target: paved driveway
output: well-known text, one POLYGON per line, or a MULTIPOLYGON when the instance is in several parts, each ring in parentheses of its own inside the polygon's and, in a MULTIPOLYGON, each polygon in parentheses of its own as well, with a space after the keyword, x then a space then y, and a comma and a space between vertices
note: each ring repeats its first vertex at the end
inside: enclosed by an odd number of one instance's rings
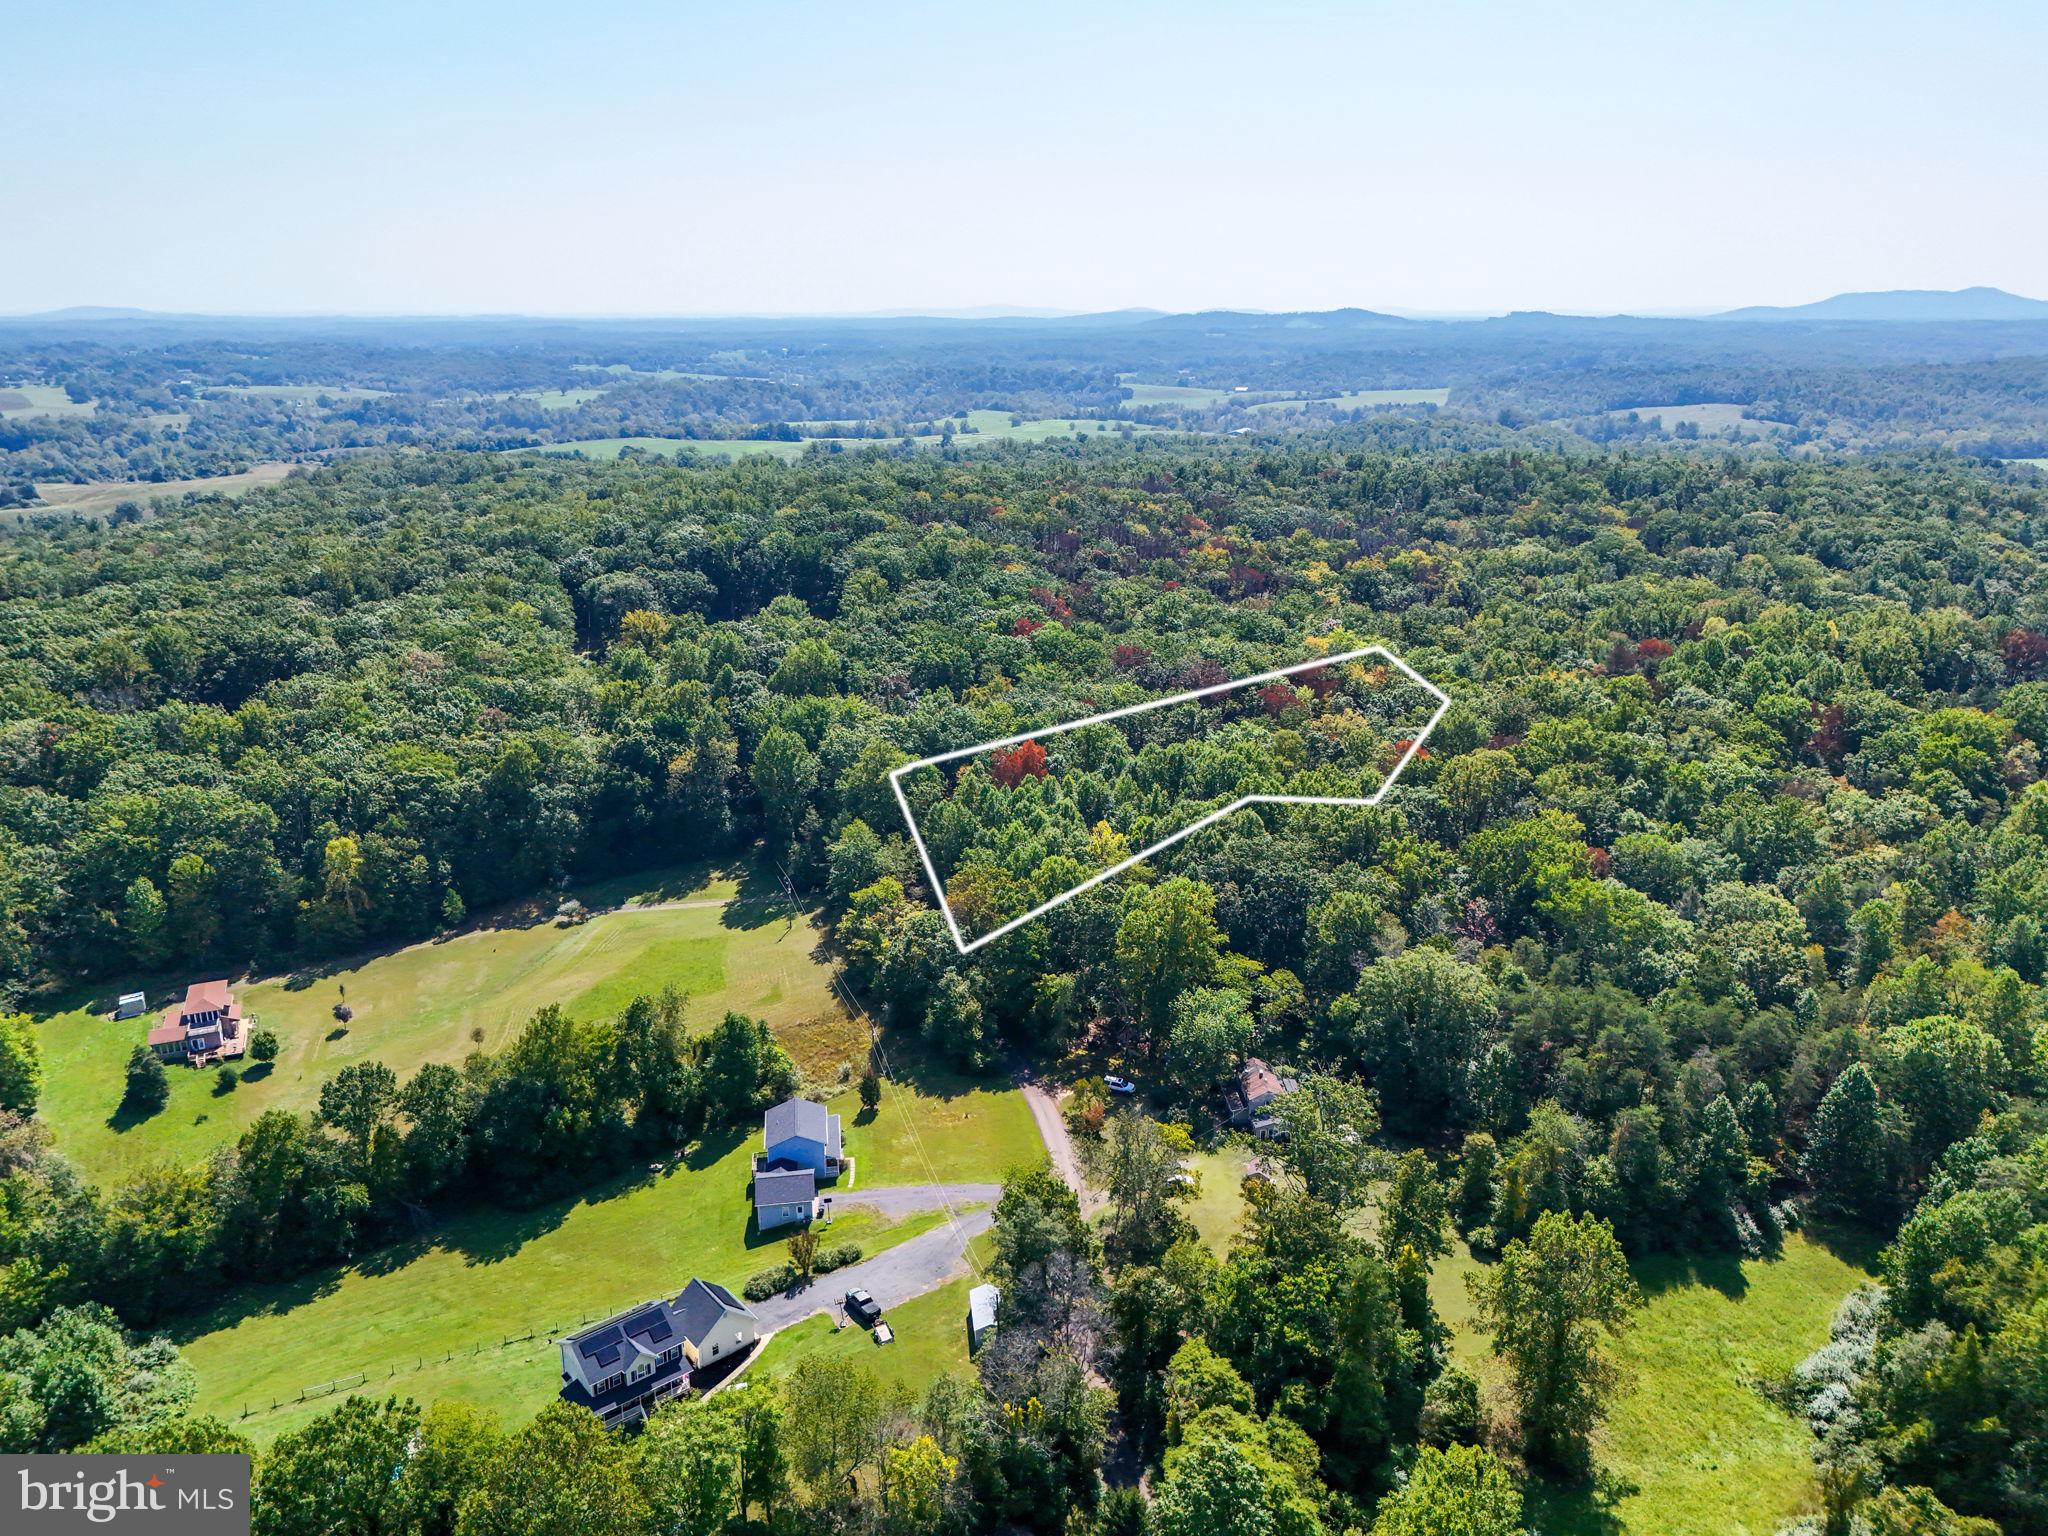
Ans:
MULTIPOLYGON (((832 1198, 835 1212, 865 1206, 895 1218, 944 1207, 956 1209, 962 1205, 977 1204, 993 1205, 1001 1197, 1002 1185, 993 1183, 958 1183, 954 1184, 923 1184, 869 1188, 858 1187, 842 1191, 827 1186, 823 1192, 832 1198)), ((819 1233, 821 1246, 830 1246, 829 1228, 819 1233)))
MULTIPOLYGON (((992 1226, 992 1210, 968 1211, 939 1227, 870 1258, 817 1278, 811 1285, 793 1295, 781 1295, 750 1305, 763 1332, 779 1331, 815 1313, 837 1307, 849 1289, 866 1289, 886 1309, 916 1298, 948 1282, 968 1267, 967 1242, 992 1226)), ((919 1209, 930 1209, 930 1199, 919 1209)), ((867 1190, 867 1195, 887 1192, 867 1190)))

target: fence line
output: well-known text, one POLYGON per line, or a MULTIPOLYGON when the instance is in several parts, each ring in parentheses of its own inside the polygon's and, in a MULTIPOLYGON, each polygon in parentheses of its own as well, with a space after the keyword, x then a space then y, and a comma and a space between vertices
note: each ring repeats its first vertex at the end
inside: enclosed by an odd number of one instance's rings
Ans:
MULTIPOLYGON (((417 1374, 430 1366, 447 1364, 458 1358, 474 1358, 488 1349, 501 1349, 546 1338, 555 1339, 577 1331, 601 1317, 615 1314, 584 1312, 577 1322, 558 1325, 529 1325, 524 1332, 501 1332, 497 1340, 479 1339, 467 1345, 457 1345, 446 1348, 441 1356, 417 1355, 411 1367, 393 1360, 378 1380, 395 1380, 400 1373, 417 1374)), ((301 1388, 292 1398, 271 1398, 267 1408, 259 1401, 243 1403, 238 1418, 244 1420, 257 1415, 324 1399, 350 1388, 368 1385, 375 1375, 373 1367, 350 1372, 333 1379, 301 1388)))

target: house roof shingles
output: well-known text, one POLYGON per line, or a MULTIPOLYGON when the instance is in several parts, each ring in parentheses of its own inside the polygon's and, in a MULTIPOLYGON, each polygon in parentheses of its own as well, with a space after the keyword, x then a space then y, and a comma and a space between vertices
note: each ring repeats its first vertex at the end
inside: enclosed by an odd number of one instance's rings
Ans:
POLYGON ((792 1098, 770 1108, 764 1115, 764 1134, 767 1147, 772 1148, 785 1141, 801 1138, 823 1145, 828 1141, 831 1116, 822 1104, 799 1098, 792 1098))
POLYGON ((672 1304, 684 1336, 693 1343, 704 1338, 725 1314, 735 1311, 745 1312, 749 1310, 725 1287, 694 1277, 672 1304))
POLYGON ((816 1175, 809 1167, 783 1171, 758 1171, 754 1177, 754 1204, 757 1210, 766 1207, 813 1201, 816 1194, 816 1175))

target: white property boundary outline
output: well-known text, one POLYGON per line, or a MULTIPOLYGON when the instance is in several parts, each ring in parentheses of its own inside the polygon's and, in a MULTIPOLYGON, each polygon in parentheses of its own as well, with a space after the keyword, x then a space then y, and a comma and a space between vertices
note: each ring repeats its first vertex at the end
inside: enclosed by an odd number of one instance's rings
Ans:
POLYGON ((957 949, 963 956, 997 939, 1199 831, 1253 804, 1371 807, 1381 802, 1450 707, 1451 698, 1385 646, 1375 645, 1092 715, 1086 718, 930 756, 896 767, 887 777, 957 949), (1079 883, 1046 902, 969 942, 962 934, 903 790, 902 778, 909 773, 1101 723, 1190 702, 1253 685, 1342 665, 1371 656, 1382 658, 1438 701, 1437 707, 1373 794, 1363 797, 1309 796, 1255 794, 1243 796, 1079 883))

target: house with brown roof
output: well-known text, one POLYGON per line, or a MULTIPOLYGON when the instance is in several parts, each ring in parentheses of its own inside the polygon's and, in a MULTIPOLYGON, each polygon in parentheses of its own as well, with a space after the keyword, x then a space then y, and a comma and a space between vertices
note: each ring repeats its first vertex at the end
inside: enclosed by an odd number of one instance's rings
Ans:
POLYGON ((160 1058, 201 1066, 240 1057, 246 1052, 251 1020, 245 1019, 229 985, 224 979, 190 984, 183 999, 167 1007, 147 1038, 148 1045, 160 1058))
POLYGON ((1285 1132, 1273 1108, 1280 1099, 1299 1090, 1298 1080, 1282 1076, 1259 1058, 1247 1058, 1240 1073, 1237 1087, 1225 1091, 1224 1097, 1231 1124, 1249 1130, 1262 1139, 1276 1139, 1285 1132))

